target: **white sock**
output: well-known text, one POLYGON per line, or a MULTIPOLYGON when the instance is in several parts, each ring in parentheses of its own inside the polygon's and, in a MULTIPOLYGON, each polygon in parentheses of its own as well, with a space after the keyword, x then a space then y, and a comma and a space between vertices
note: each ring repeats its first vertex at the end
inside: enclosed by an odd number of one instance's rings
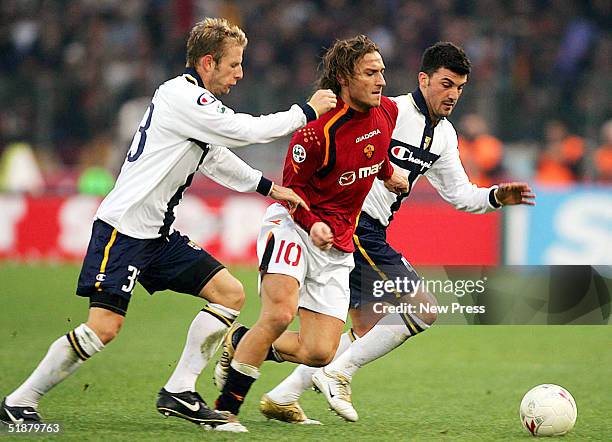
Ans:
MULTIPOLYGON (((297 401, 303 392, 313 387, 312 376, 319 368, 300 364, 292 373, 267 394, 270 399, 276 403, 285 404, 297 401)), ((351 344, 351 339, 348 332, 344 332, 341 336, 339 344, 334 359, 338 358, 351 344)))
MULTIPOLYGON (((399 314, 391 314, 384 317, 369 331, 363 336, 353 342, 347 350, 334 361, 325 367, 326 372, 337 372, 344 375, 350 380, 358 368, 383 356, 402 344, 411 336, 419 332, 417 328, 413 333, 403 321, 399 314)), ((422 330, 430 327, 415 316, 411 316, 408 318, 422 330)))
POLYGON ((164 388, 171 393, 178 393, 186 391, 195 391, 195 385, 198 377, 208 362, 216 352, 229 328, 239 312, 224 306, 209 303, 193 320, 189 329, 185 346, 179 361, 173 373, 167 382, 164 388))
POLYGON ((76 328, 52 343, 46 355, 25 382, 6 398, 6 405, 38 408, 38 404, 42 396, 72 373, 87 359, 102 350, 104 346, 96 334, 84 324, 82 324, 76 328))

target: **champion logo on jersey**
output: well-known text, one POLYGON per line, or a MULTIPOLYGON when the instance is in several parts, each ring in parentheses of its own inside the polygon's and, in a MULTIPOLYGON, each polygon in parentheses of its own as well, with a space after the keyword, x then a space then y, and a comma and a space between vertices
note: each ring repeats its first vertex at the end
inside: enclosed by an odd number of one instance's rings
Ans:
POLYGON ((197 104, 203 106, 208 105, 218 100, 210 93, 211 92, 206 91, 199 96, 197 100, 197 104))
POLYGON ((420 167, 421 172, 430 169, 434 161, 432 160, 427 161, 414 155, 413 151, 406 147, 402 146, 394 146, 391 150, 391 154, 396 158, 400 160, 407 161, 416 165, 420 167))

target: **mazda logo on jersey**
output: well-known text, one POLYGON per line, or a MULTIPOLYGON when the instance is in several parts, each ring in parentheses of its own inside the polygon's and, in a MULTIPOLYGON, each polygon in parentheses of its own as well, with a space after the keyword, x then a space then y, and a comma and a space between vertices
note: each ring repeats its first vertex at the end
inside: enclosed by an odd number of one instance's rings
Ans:
POLYGON ((354 183, 356 179, 356 173, 353 171, 343 173, 339 178, 339 181, 338 181, 341 186, 346 186, 350 185, 354 183))
POLYGON ((197 100, 197 104, 203 106, 208 105, 216 101, 216 99, 210 92, 206 91, 199 96, 197 100))

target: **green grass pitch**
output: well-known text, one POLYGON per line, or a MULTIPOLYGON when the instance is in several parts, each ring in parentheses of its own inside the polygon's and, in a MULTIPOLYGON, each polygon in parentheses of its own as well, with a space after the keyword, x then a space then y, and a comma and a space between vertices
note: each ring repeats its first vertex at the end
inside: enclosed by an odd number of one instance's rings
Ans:
MULTIPOLYGON (((535 384, 556 383, 565 386, 574 396, 578 405, 577 425, 565 440, 610 440, 612 436, 612 329, 608 326, 437 326, 410 341, 394 352, 362 369, 353 380, 353 399, 360 416, 359 423, 345 423, 328 411, 323 397, 307 391, 301 402, 310 417, 321 419, 325 426, 293 426, 277 422, 267 422, 257 411, 258 399, 294 367, 290 364, 265 363, 261 379, 254 386, 239 416, 251 432, 244 435, 207 432, 190 423, 174 418, 164 419, 155 409, 156 393, 164 384, 181 352, 188 325, 203 303, 186 295, 163 293, 150 297, 139 287, 132 301, 124 327, 116 341, 81 367, 78 372, 48 394, 41 404, 41 412, 46 421, 62 423, 62 434, 58 436, 36 436, 35 440, 213 440, 374 440, 457 441, 526 440, 531 437, 521 429, 518 417, 518 407, 523 394, 535 384)), ((87 301, 73 295, 79 266, 23 265, 0 263, 0 398, 20 384, 41 359, 51 342, 85 320, 87 301)), ((249 298, 240 320, 249 326, 258 315, 255 270, 236 268, 234 272, 244 283, 249 298)), ((217 394, 212 384, 212 365, 200 377, 199 390, 211 404, 217 394)), ((0 435, 3 440, 27 440, 27 436, 0 435)))

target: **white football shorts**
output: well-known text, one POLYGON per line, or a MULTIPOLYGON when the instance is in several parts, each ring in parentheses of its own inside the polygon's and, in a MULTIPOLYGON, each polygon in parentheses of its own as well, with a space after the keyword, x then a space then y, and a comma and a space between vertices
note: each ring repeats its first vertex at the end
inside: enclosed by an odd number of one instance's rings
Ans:
POLYGON ((299 283, 299 307, 334 317, 346 322, 350 298, 349 275, 354 266, 353 255, 333 248, 328 251, 324 251, 315 246, 307 233, 296 224, 284 206, 274 203, 266 210, 257 242, 257 250, 261 273, 282 274, 294 277, 299 283))

